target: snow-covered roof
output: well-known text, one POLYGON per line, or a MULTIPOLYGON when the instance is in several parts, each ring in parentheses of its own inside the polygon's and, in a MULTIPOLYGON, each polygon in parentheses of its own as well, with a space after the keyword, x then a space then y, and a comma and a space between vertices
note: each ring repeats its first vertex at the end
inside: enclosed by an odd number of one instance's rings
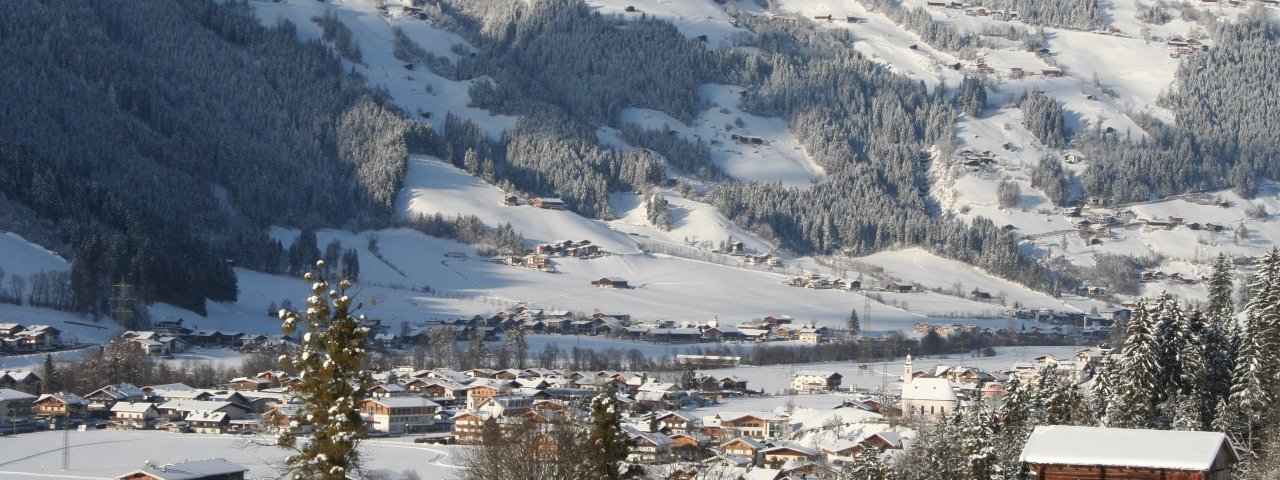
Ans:
POLYGON ((1020 460, 1027 463, 1044 464, 1106 466, 1205 471, 1211 469, 1216 458, 1224 447, 1234 452, 1223 433, 1215 432, 1171 431, 1073 426, 1036 426, 1021 454, 1020 460))
POLYGON ((49 398, 53 398, 68 405, 87 405, 88 401, 81 397, 73 393, 61 392, 62 393, 44 394, 38 397, 36 401, 38 403, 43 401, 49 398))
POLYGON ((117 413, 143 413, 150 409, 153 409, 157 406, 153 403, 145 402, 116 402, 109 411, 117 413))
POLYGON ((159 480, 189 480, 244 472, 248 472, 247 468, 223 459, 213 459, 185 462, 160 466, 153 466, 124 475, 126 477, 141 473, 159 480))
POLYGON ((795 373, 795 377, 801 377, 808 376, 812 377, 829 378, 833 376, 837 375, 837 373, 832 371, 808 370, 803 370, 795 373))
POLYGON ((914 378, 909 383, 905 383, 902 388, 902 399, 919 400, 956 401, 957 397, 950 383, 947 379, 939 378, 914 378))
POLYGON ((19 391, 10 389, 0 388, 0 401, 10 401, 23 400, 34 401, 38 397, 19 391))
POLYGON ((392 408, 425 407, 439 407, 439 404, 423 397, 409 396, 404 397, 391 397, 371 398, 367 400, 373 402, 392 408))

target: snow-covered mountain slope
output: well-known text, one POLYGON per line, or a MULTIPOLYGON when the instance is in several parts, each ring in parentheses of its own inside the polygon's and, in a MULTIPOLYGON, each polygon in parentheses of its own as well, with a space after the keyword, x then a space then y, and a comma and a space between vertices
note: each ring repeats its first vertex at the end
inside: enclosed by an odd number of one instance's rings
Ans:
POLYGON ((636 124, 648 129, 662 129, 676 132, 690 141, 701 141, 708 144, 711 151, 711 161, 734 179, 766 182, 778 181, 787 186, 803 187, 823 176, 822 168, 813 162, 782 119, 774 117, 761 117, 742 112, 738 107, 738 99, 744 87, 723 85, 703 85, 699 90, 702 101, 709 107, 695 119, 693 125, 686 125, 664 113, 649 109, 633 108, 622 111, 622 122, 636 124), (750 138, 759 138, 763 143, 750 143, 750 138))
MULTIPOLYGON (((373 317, 408 323, 493 312, 520 301, 541 308, 631 313, 635 318, 699 322, 718 317, 726 324, 779 313, 826 326, 840 326, 851 310, 862 312, 868 298, 858 293, 781 286, 783 277, 815 271, 829 276, 852 275, 819 266, 815 259, 783 257, 787 266, 773 269, 745 265, 740 258, 710 253, 708 247, 730 238, 744 242, 751 253, 778 252, 775 244, 740 229, 713 208, 666 188, 655 191, 672 203, 673 229, 667 233, 647 225, 642 195, 618 192, 611 197, 617 220, 602 223, 567 212, 499 204, 504 192, 436 158, 413 156, 396 207, 407 219, 419 214, 475 215, 491 226, 509 222, 532 243, 589 239, 610 254, 593 260, 555 259, 556 275, 501 265, 479 256, 472 247, 401 228, 370 232, 322 231, 320 246, 336 238, 360 255, 362 279, 357 293, 373 317), (637 289, 597 289, 589 283, 602 277, 624 277, 637 289), (669 245, 671 254, 644 253, 652 245, 669 245), (371 237, 378 238, 380 256, 367 249, 371 237)), ((1069 128, 1104 127, 1144 135, 1128 114, 1139 111, 1169 118, 1153 101, 1169 85, 1179 59, 1170 58, 1162 39, 1187 35, 1198 27, 1179 19, 1149 29, 1148 40, 1141 37, 1135 0, 1109 1, 1108 12, 1122 36, 1046 28, 1049 54, 1035 54, 1006 43, 964 54, 943 51, 860 3, 829 0, 780 0, 772 13, 750 1, 735 6, 746 14, 799 18, 817 28, 850 30, 857 50, 887 68, 933 86, 955 87, 967 75, 978 75, 977 60, 987 65, 988 109, 976 118, 960 117, 955 148, 996 152, 995 165, 975 171, 955 167, 953 158, 934 158, 937 184, 931 189, 945 214, 970 219, 981 215, 1035 237, 1024 244, 1026 251, 1065 257, 1080 266, 1091 266, 1095 253, 1164 254, 1170 271, 1197 277, 1207 270, 1204 262, 1219 252, 1252 256, 1274 246, 1276 221, 1244 215, 1248 206, 1280 211, 1273 187, 1248 202, 1223 191, 1228 208, 1180 200, 1131 206, 1137 218, 1185 217, 1187 222, 1230 224, 1232 231, 1150 230, 1135 224, 1112 229, 1111 237, 1096 245, 1075 234, 1072 222, 1029 184, 1029 171, 1044 155, 1063 156, 1041 145, 1021 124, 1022 112, 1008 102, 1025 90, 1039 88, 1065 105, 1069 128), (1000 208, 994 194, 1000 180, 1018 182, 1024 195, 1016 208, 1000 208), (1041 73, 1059 67, 1064 76, 1050 78, 1041 73), (1034 75, 1014 78, 1014 66, 1034 75), (1237 240, 1234 234, 1240 224, 1248 233, 1237 240), (813 21, 819 15, 833 15, 833 21, 813 21)), ((266 25, 288 18, 304 40, 319 38, 322 30, 310 19, 332 11, 352 32, 362 52, 362 63, 347 63, 408 113, 440 130, 447 113, 474 120, 495 140, 517 120, 468 106, 470 81, 453 81, 422 69, 409 70, 393 53, 396 26, 431 54, 453 61, 472 49, 463 38, 402 12, 393 0, 384 13, 377 0, 251 2, 251 6, 266 25)), ((741 112, 736 102, 741 86, 704 84, 699 91, 705 107, 688 126, 657 110, 625 109, 620 122, 670 130, 711 145, 712 160, 733 177, 803 187, 824 177, 782 119, 758 117, 741 112), (734 134, 762 138, 760 146, 734 142, 734 134)), ((927 288, 981 290, 1022 305, 1087 311, 1095 302, 1056 299, 995 278, 971 267, 912 249, 869 256, 860 261, 882 268, 886 275, 927 288)), ((587 3, 604 14, 643 15, 668 19, 690 39, 706 34, 709 48, 736 48, 753 34, 732 24, 725 6, 711 0, 592 0, 587 3)), ((196 323, 234 330, 274 332, 279 323, 266 315, 269 304, 306 295, 302 281, 237 269, 241 297, 236 303, 210 304, 208 317, 196 323)), ((908 329, 931 316, 994 316, 1007 307, 934 293, 877 294, 871 303, 872 331, 908 329)), ((11 273, 67 268, 65 261, 12 236, 0 238, 0 267, 11 273)), ((75 325, 77 316, 26 307, 0 307, 0 320, 75 325)), ((934 20, 968 31, 1010 23, 951 9, 933 11, 934 20)), ((1168 287, 1192 299, 1204 294, 1198 285, 1147 284, 1147 294, 1168 287)), ((164 304, 151 307, 152 319, 197 317, 192 313, 164 304)), ((628 149, 616 130, 602 126, 596 133, 602 144, 628 149)), ((111 330, 83 326, 84 338, 105 338, 111 330)), ((1006 319, 964 321, 1004 329, 1006 319)), ((272 234, 288 245, 295 233, 278 228, 272 234)), ((924 5, 923 0, 907 0, 907 6, 924 5)))

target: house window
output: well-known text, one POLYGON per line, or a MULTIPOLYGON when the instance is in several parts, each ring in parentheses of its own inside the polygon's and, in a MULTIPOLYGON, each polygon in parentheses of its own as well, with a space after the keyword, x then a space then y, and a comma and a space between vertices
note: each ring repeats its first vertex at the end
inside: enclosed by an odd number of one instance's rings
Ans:
POLYGON ((930 408, 930 414, 933 414, 936 407, 931 405, 930 408))

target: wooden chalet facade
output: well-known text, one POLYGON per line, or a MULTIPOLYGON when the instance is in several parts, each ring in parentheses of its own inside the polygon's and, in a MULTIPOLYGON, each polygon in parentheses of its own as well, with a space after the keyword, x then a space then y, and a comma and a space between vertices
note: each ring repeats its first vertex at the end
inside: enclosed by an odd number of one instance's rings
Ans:
POLYGON ((1131 479, 1138 480, 1230 480, 1231 466, 1239 460, 1237 452, 1224 434, 1216 432, 1173 431, 1070 426, 1036 426, 1020 456, 1026 472, 1041 480, 1131 479))

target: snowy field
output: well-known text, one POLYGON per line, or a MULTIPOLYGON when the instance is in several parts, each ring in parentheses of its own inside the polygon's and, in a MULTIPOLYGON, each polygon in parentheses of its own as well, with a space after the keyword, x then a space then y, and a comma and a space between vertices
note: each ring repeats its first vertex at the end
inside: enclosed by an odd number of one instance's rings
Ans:
MULTIPOLYGON (((149 461, 156 465, 214 458, 224 458, 249 469, 246 479, 273 479, 279 476, 274 469, 285 456, 284 450, 262 444, 272 442, 273 438, 254 436, 191 434, 177 434, 160 431, 134 431, 93 430, 69 432, 70 469, 63 470, 63 431, 29 433, 16 436, 0 436, 0 477, 9 480, 70 479, 111 479, 141 468, 149 461)), ((413 444, 407 439, 366 440, 363 450, 367 469, 387 469, 398 473, 408 470, 416 471, 423 479, 454 479, 453 454, 459 447, 413 444)))

